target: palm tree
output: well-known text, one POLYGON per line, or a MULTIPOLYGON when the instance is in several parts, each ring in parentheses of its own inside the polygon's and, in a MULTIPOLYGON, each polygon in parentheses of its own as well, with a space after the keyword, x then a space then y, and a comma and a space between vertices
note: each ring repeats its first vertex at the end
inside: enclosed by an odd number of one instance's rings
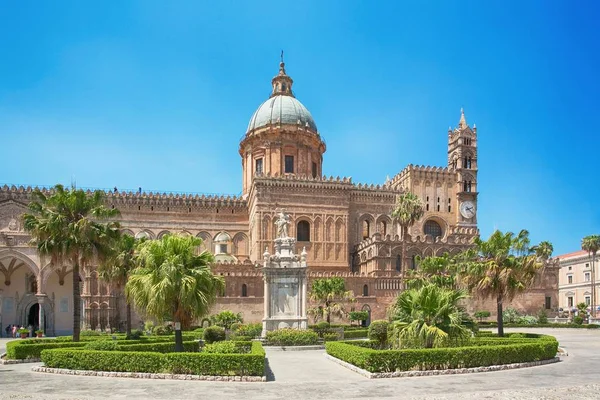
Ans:
POLYGON ((401 228, 401 234, 403 242, 402 249, 402 261, 403 265, 407 265, 406 254, 406 237, 408 233, 408 229, 418 221, 423 216, 424 212, 423 204, 418 196, 410 192, 406 192, 398 196, 397 202, 391 216, 397 220, 401 228))
POLYGON ((457 289, 458 286, 455 261, 450 257, 447 252, 441 256, 431 256, 422 259, 418 258, 419 270, 412 270, 407 272, 406 281, 408 288, 419 288, 429 284, 434 284, 440 287, 451 289, 457 289))
POLYGON ((463 340, 471 337, 471 331, 463 324, 464 310, 459 306, 459 302, 468 297, 465 291, 444 288, 430 283, 419 288, 406 290, 399 295, 392 310, 392 318, 396 320, 393 326, 394 330, 394 336, 399 340, 398 347, 427 348, 446 346, 450 340, 463 340))
POLYGON ((495 298, 497 303, 497 312, 498 332, 499 336, 503 336, 503 300, 511 300, 518 294, 524 291, 533 284, 536 275, 543 266, 537 257, 529 247, 529 233, 524 229, 516 236, 511 232, 503 233, 496 230, 486 242, 478 237, 474 240, 475 248, 468 250, 460 268, 461 278, 468 288, 483 298, 495 298))
POLYGON ((100 261, 109 253, 111 244, 118 235, 119 224, 111 219, 120 215, 117 209, 110 209, 104 206, 104 192, 96 191, 90 194, 74 188, 66 189, 61 185, 56 185, 47 195, 38 189, 34 190, 32 194, 32 200, 28 207, 30 212, 23 215, 24 228, 32 237, 31 243, 35 246, 41 257, 49 257, 53 266, 68 264, 72 267, 73 315, 73 341, 79 341, 80 333, 81 304, 80 285, 80 269, 85 267, 94 261, 100 261))
POLYGON ((308 313, 314 315, 316 319, 323 318, 329 323, 331 322, 331 316, 342 316, 345 314, 344 303, 354 301, 354 297, 353 292, 345 290, 345 282, 343 278, 338 277, 333 278, 319 279, 313 281, 309 297, 311 301, 318 303, 318 306, 309 310, 308 313))
POLYGON ((590 235, 583 238, 581 244, 582 250, 587 251, 591 259, 591 299, 591 308, 592 316, 595 317, 596 315, 596 305, 595 271, 595 262, 596 254, 600 249, 600 235, 590 235))
POLYGON ((553 248, 553 244, 548 241, 541 241, 537 246, 533 246, 532 249, 535 253, 538 258, 544 261, 546 261, 551 258, 554 249, 553 248))
POLYGON ((167 235, 158 240, 147 241, 139 245, 139 265, 131 272, 126 285, 126 296, 132 300, 138 309, 145 310, 146 314, 162 321, 168 315, 175 323, 175 351, 183 351, 183 344, 181 330, 181 325, 188 326, 192 321, 207 315, 211 306, 215 303, 217 294, 224 290, 224 281, 222 277, 213 275, 210 269, 209 265, 214 259, 213 255, 205 251, 196 256, 196 248, 202 243, 201 239, 191 236, 167 235))
MULTIPOLYGON (((100 278, 114 285, 118 288, 124 288, 127 282, 129 274, 137 265, 137 258, 136 251, 139 241, 132 236, 122 233, 116 241, 112 250, 106 259, 100 266, 98 271, 100 278)), ((126 333, 128 337, 131 335, 131 302, 126 298, 126 333)))

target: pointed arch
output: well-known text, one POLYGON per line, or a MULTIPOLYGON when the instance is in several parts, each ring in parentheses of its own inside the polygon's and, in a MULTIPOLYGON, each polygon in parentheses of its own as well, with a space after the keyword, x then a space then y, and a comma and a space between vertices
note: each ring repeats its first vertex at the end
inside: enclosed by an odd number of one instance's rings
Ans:
POLYGON ((249 256, 249 242, 248 237, 244 232, 239 232, 234 235, 233 242, 233 254, 237 256, 249 256))
POLYGON ((315 217, 313 225, 314 239, 315 242, 319 242, 322 241, 323 236, 322 229, 322 219, 319 217, 315 217))
POLYGON ((337 218, 335 224, 335 241, 339 243, 344 241, 344 223, 342 218, 337 218))

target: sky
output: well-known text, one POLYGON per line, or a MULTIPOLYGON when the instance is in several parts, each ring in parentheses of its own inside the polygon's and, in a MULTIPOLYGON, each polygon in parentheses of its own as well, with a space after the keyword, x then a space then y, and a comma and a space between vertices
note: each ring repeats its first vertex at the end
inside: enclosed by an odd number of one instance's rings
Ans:
POLYGON ((327 145, 323 167, 324 175, 351 176, 354 182, 382 183, 410 164, 447 166, 447 129, 457 126, 462 106, 469 124, 478 126, 478 225, 484 238, 497 229, 508 231, 530 230, 532 242, 552 241, 556 255, 579 250, 582 236, 600 233, 600 186, 598 182, 600 94, 600 3, 593 1, 503 1, 227 1, 26 1, 0 0, 0 147, 3 156, 0 184, 49 185, 74 182, 80 187, 134 189, 239 195, 241 191, 241 163, 237 148, 253 112, 270 95, 270 80, 277 72, 281 49, 285 51, 286 70, 294 80, 295 95, 311 112, 327 145))

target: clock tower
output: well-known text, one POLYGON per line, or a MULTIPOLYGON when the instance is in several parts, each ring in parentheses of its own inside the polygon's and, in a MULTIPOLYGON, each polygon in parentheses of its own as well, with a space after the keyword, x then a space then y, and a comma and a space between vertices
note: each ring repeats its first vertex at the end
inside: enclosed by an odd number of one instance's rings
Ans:
POLYGON ((477 173, 478 169, 477 156, 477 129, 475 125, 472 128, 467 124, 463 109, 461 109, 461 114, 458 126, 455 129, 449 128, 448 133, 448 169, 456 173, 456 192, 455 207, 453 207, 457 214, 457 224, 463 226, 477 225, 477 173))

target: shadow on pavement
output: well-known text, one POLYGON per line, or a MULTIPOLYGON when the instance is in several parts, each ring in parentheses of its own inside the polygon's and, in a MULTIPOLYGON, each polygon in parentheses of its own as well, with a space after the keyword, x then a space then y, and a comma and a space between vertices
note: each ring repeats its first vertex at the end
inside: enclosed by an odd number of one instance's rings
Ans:
POLYGON ((275 376, 271 368, 270 367, 268 358, 265 358, 265 373, 267 380, 267 382, 275 381, 275 376))

